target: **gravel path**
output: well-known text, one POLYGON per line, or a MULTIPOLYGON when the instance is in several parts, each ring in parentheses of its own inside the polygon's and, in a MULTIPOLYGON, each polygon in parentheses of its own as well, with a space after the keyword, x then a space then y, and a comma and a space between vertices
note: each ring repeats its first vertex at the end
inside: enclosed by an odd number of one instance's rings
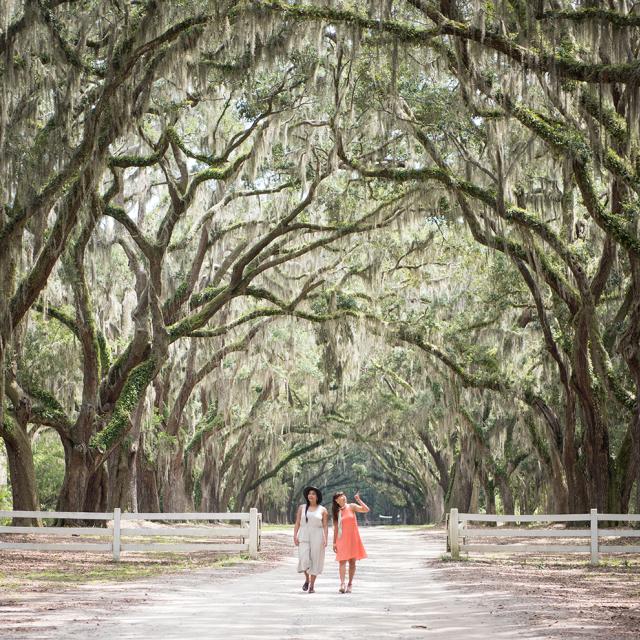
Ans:
POLYGON ((495 592, 464 594, 445 584, 425 562, 443 554, 442 540, 430 540, 410 529, 362 529, 363 539, 370 558, 359 563, 353 594, 338 594, 337 565, 328 553, 324 574, 318 578, 316 594, 302 593, 294 553, 268 571, 231 575, 222 580, 204 570, 126 585, 132 603, 109 614, 109 588, 105 589, 103 606, 90 611, 49 611, 39 619, 38 627, 8 636, 0 630, 0 636, 32 640, 59 640, 70 637, 97 640, 157 638, 164 640, 212 639, 237 640, 262 640, 403 639, 424 638, 444 640, 467 640, 545 638, 540 632, 525 628, 520 621, 496 614, 505 596, 495 592))

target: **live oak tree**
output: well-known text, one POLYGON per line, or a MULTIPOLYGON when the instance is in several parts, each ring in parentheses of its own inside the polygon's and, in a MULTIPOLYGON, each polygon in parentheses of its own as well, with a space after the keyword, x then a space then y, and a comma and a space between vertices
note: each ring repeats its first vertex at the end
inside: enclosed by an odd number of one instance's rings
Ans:
MULTIPOLYGON (((545 443, 562 468, 556 479, 560 495, 566 485, 566 502, 557 508, 583 509, 589 505, 616 510, 627 507, 637 465, 638 415, 636 363, 638 322, 636 206, 637 90, 634 81, 637 40, 635 17, 623 13, 522 7, 506 3, 498 10, 478 5, 419 2, 381 3, 368 13, 338 5, 322 7, 274 2, 268 4, 293 20, 322 19, 335 23, 345 54, 335 88, 341 113, 334 124, 342 162, 364 178, 429 186, 431 195, 442 194, 453 214, 462 216, 476 241, 509 257, 529 290, 548 355, 554 362, 563 394, 554 408, 536 388, 518 388, 494 376, 470 375, 451 358, 447 362, 466 384, 520 396, 527 404, 535 406, 546 423, 545 443), (433 118, 433 94, 439 90, 456 94, 444 123, 433 118)), ((412 328, 402 336, 440 357, 412 328)))
POLYGON ((58 506, 69 511, 128 505, 181 510, 197 502, 211 510, 256 499, 277 514, 279 500, 293 501, 301 480, 292 470, 329 477, 324 461, 361 452, 379 488, 404 496, 416 519, 438 517, 443 507, 471 505, 481 491, 486 509, 529 508, 627 511, 640 466, 637 82, 638 16, 625 2, 604 9, 567 3, 478 3, 417 0, 305 3, 264 0, 241 2, 25 2, 3 7, 2 50, 0 268, 0 430, 9 460, 14 508, 37 509, 30 436, 35 428, 54 428, 64 446, 66 472, 58 506), (303 379, 297 362, 282 364, 267 342, 279 330, 305 335, 306 352, 322 371, 320 378, 303 379))
MULTIPOLYGON (((172 8, 153 3, 115 5, 105 10, 102 3, 84 4, 80 16, 69 3, 27 4, 6 17, 9 25, 2 39, 4 66, 3 156, 7 170, 3 175, 3 259, 2 359, 8 365, 2 385, 12 405, 2 415, 3 434, 11 466, 15 508, 36 508, 27 425, 41 423, 57 430, 65 446, 67 470, 59 506, 64 509, 94 508, 105 503, 104 462, 131 428, 130 418, 170 353, 171 345, 199 331, 223 307, 246 292, 250 283, 266 271, 286 262, 284 236, 299 231, 288 226, 305 210, 326 173, 326 161, 316 154, 295 166, 284 157, 292 148, 271 149, 273 121, 290 114, 303 98, 305 57, 280 66, 270 79, 249 78, 254 90, 242 96, 242 63, 246 54, 255 55, 255 45, 279 47, 283 34, 244 32, 242 16, 223 3, 186 3, 172 8), (19 362, 30 310, 65 325, 79 341, 83 370, 81 397, 66 406, 31 379, 19 362), (98 309, 87 268, 95 251, 124 253, 129 266, 127 300, 132 318, 127 332, 103 330, 109 322, 109 309, 98 309), (227 200, 286 190, 290 206, 286 211, 272 203, 270 220, 264 225, 259 218, 212 230, 216 199, 222 199, 224 181, 242 181, 227 200), (246 232, 210 279, 200 269, 212 269, 211 245, 224 252, 225 234, 240 230, 246 232), (67 290, 61 297, 73 301, 74 312, 62 307, 47 284, 58 273, 67 290), (192 217, 182 230, 185 249, 177 260, 174 233, 189 213, 192 217), (210 133, 190 147, 189 130, 204 125, 210 133), (281 167, 261 167, 265 153, 282 156, 281 167), (115 359, 110 359, 110 338, 120 342, 115 359), (236 119, 236 129, 224 121, 230 111, 236 119), (190 112, 186 130, 181 130, 184 112, 190 112), (184 64, 195 51, 193 64, 184 64)), ((111 279, 104 283, 109 304, 118 287, 111 279)), ((247 294, 258 301, 270 295, 258 286, 247 294)), ((297 137, 304 139, 305 124, 293 123, 297 137)), ((298 256, 313 248, 298 242, 298 256)), ((269 309, 266 315, 288 310, 269 309)), ((224 334, 224 326, 211 334, 224 334)))

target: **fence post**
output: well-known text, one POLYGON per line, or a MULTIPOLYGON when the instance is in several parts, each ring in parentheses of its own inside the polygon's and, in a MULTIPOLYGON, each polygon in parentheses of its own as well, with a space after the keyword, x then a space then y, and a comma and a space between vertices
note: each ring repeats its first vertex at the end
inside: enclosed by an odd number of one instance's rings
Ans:
POLYGON ((447 533, 446 540, 446 552, 450 553, 451 549, 450 532, 450 513, 445 513, 445 528, 447 533))
POLYGON ((117 563, 120 559, 121 535, 121 508, 114 508, 113 529, 113 541, 112 545, 113 553, 113 560, 117 563))
POLYGON ((590 514, 590 520, 591 542, 590 548, 591 550, 591 565, 595 566, 599 564, 598 530, 598 519, 597 515, 598 513, 597 509, 591 509, 590 514))
POLYGON ((258 558, 258 512, 256 508, 250 508, 249 525, 249 542, 248 549, 250 557, 254 559, 258 558))
POLYGON ((449 518, 449 533, 451 554, 451 558, 455 560, 459 560, 460 554, 459 536, 458 509, 456 508, 451 508, 449 518))

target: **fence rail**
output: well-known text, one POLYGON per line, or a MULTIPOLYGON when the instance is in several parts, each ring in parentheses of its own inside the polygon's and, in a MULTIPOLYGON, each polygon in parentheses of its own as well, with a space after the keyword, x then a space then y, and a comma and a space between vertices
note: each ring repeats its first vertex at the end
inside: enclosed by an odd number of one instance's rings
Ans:
POLYGON ((119 561, 121 552, 190 552, 195 551, 246 552, 253 558, 257 557, 260 545, 262 516, 254 507, 248 513, 123 513, 118 507, 112 512, 101 513, 83 512, 0 511, 0 518, 48 520, 100 520, 113 523, 105 528, 94 527, 28 526, 0 526, 0 550, 78 551, 112 552, 114 561, 119 561), (137 526, 126 526, 127 522, 136 520, 169 521, 237 521, 238 526, 190 527, 165 527, 157 529, 150 529, 137 526), (67 543, 3 541, 3 534, 24 534, 75 538, 74 542, 67 543), (203 539, 219 538, 225 542, 179 542, 127 541, 131 538, 173 537, 203 539), (83 536, 111 539, 98 542, 81 542, 76 539, 83 536))
POLYGON ((449 513, 447 532, 447 547, 453 559, 459 559, 461 552, 493 553, 500 552, 582 553, 590 553, 591 564, 597 565, 601 553, 640 553, 640 545, 629 545, 601 544, 600 538, 615 537, 640 538, 640 529, 599 528, 599 522, 640 522, 640 514, 615 514, 599 513, 595 508, 588 514, 495 515, 485 514, 458 513, 458 509, 452 508, 449 513), (585 544, 529 544, 517 543, 513 544, 469 543, 469 539, 474 537, 491 538, 564 538, 568 539, 585 538, 585 544), (576 522, 589 522, 589 528, 563 529, 527 529, 499 527, 498 523, 574 523, 576 522), (468 526, 468 522, 484 522, 495 523, 496 528, 473 528, 468 526))

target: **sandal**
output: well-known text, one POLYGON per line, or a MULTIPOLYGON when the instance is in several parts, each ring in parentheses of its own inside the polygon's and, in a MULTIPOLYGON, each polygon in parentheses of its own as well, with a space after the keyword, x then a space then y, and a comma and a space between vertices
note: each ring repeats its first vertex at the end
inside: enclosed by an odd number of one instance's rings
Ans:
POLYGON ((348 584, 346 588, 346 593, 352 593, 352 584, 348 584))
POLYGON ((305 581, 302 586, 302 590, 305 591, 307 591, 309 588, 309 582, 307 581, 305 581))
POLYGON ((339 589, 339 593, 345 593, 346 589, 344 582, 342 582, 339 589))
POLYGON ((315 589, 312 587, 311 586, 308 590, 308 593, 315 593, 315 589))

